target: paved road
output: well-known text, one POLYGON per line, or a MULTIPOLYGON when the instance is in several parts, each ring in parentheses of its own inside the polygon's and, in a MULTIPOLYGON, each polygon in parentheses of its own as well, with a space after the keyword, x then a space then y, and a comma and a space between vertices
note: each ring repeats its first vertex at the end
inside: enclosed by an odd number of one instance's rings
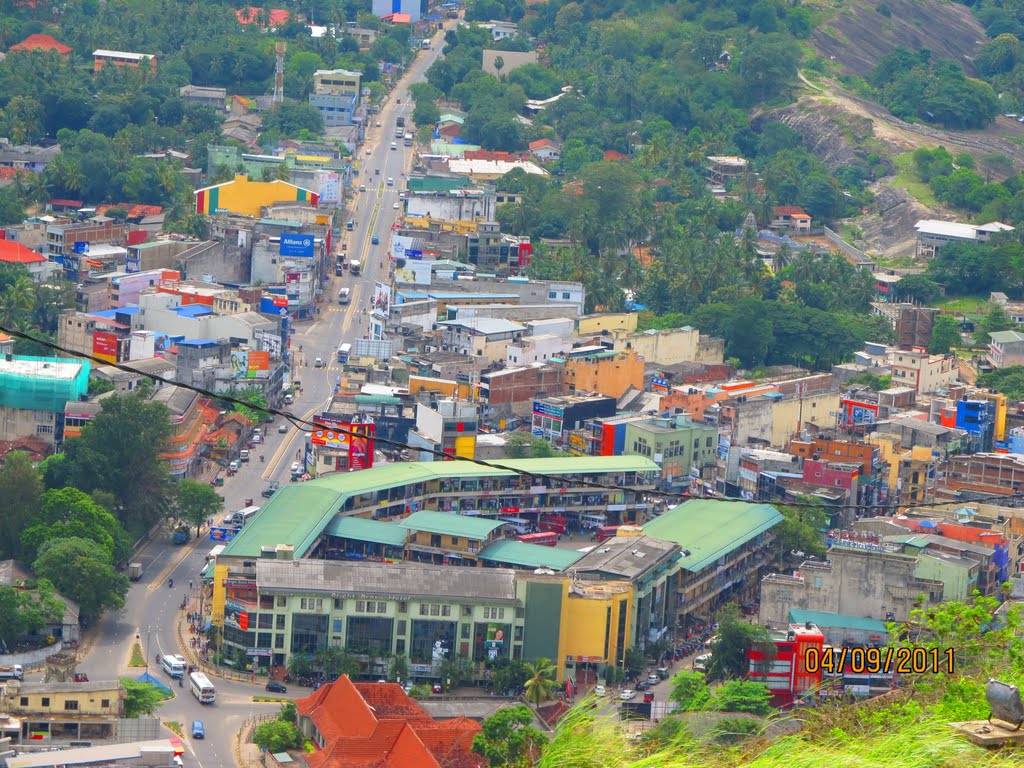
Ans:
MULTIPOLYGON (((215 705, 200 705, 185 687, 179 688, 154 664, 157 653, 179 653, 178 626, 182 618, 179 606, 184 597, 195 598, 196 592, 189 589, 190 579, 196 588, 206 555, 215 544, 204 538, 178 548, 162 538, 148 545, 137 558, 145 565, 143 579, 130 590, 123 610, 108 613, 84 642, 85 655, 78 668, 96 681, 121 676, 137 677, 143 670, 128 668, 132 643, 138 633, 152 675, 171 685, 176 697, 159 708, 160 720, 183 723, 187 748, 200 768, 229 768, 234 766, 234 736, 247 717, 276 711, 275 704, 254 703, 251 696, 262 691, 256 685, 216 678, 217 698, 215 705), (192 740, 189 726, 194 719, 204 720, 206 740, 192 740), (174 579, 174 589, 168 587, 168 578, 174 579)), ((340 306, 334 301, 323 304, 320 316, 299 325, 293 339, 293 348, 303 347, 296 357, 303 390, 290 410, 297 416, 309 417, 323 409, 341 373, 335 354, 339 344, 360 338, 368 331, 362 310, 368 306, 374 281, 386 279, 391 226, 402 211, 392 208, 412 163, 412 149, 402 145, 390 150, 397 115, 410 116, 413 107, 407 89, 410 83, 422 80, 427 67, 440 55, 441 35, 437 36, 431 51, 421 53, 380 114, 381 128, 370 128, 367 144, 372 154, 360 156, 372 175, 361 178, 368 191, 357 195, 350 212, 357 225, 352 233, 341 231, 350 258, 360 258, 365 266, 361 276, 332 277, 324 296, 334 300, 341 285, 349 285, 353 296, 350 306, 340 306), (328 364, 323 370, 312 367, 317 355, 328 364), (370 245, 370 236, 377 233, 381 244, 370 245), (389 176, 394 179, 394 187, 385 184, 389 176)), ((252 460, 224 484, 225 512, 241 509, 249 498, 260 504, 260 493, 270 479, 285 485, 289 480, 291 463, 301 454, 305 433, 291 425, 285 434, 279 433, 280 418, 266 428, 266 443, 252 452, 252 460)), ((295 687, 287 696, 304 695, 308 690, 295 687)))

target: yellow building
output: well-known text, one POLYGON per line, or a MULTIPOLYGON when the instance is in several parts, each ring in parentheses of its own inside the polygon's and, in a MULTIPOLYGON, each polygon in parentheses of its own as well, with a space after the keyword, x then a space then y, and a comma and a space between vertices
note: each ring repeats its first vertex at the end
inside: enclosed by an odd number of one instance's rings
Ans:
POLYGON ((333 70, 316 70, 313 75, 313 86, 315 91, 333 94, 341 94, 358 95, 362 92, 360 86, 362 73, 340 69, 333 70))
POLYGON ((577 321, 577 335, 583 337, 599 335, 606 331, 618 330, 632 333, 636 331, 638 318, 638 313, 616 313, 609 312, 582 316, 577 321))
POLYGON ((472 400, 474 387, 468 384, 463 384, 452 380, 415 376, 410 376, 408 384, 410 395, 415 396, 421 392, 433 393, 442 397, 464 400, 472 400))
POLYGON ((120 718, 124 716, 124 693, 117 681, 43 683, 25 683, 13 690, 9 687, 6 699, 7 711, 14 716, 30 719, 50 718, 54 717, 78 720, 84 717, 120 718))
POLYGON ((263 206, 269 206, 275 203, 297 201, 306 202, 312 207, 317 207, 319 202, 319 194, 281 180, 266 182, 250 181, 246 175, 236 175, 234 180, 195 191, 196 201, 196 214, 214 215, 220 213, 231 213, 256 217, 261 217, 263 206))
POLYGON ((597 665, 603 666, 621 666, 626 649, 632 645, 633 605, 633 590, 629 581, 601 581, 577 582, 569 578, 563 578, 557 663, 559 681, 567 676, 579 679, 578 669, 583 667, 596 669, 597 665), (620 627, 627 631, 620 632, 620 627))
POLYGON ((567 359, 565 363, 565 379, 571 391, 582 392, 596 392, 610 397, 619 398, 632 388, 643 391, 644 373, 644 360, 631 350, 621 352, 603 351, 567 359))

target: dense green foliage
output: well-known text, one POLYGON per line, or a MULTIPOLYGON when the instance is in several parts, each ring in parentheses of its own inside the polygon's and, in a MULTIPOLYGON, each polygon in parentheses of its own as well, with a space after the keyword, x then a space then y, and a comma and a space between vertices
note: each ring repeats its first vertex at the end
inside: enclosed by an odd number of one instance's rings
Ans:
POLYGON ((157 686, 148 682, 142 682, 128 678, 120 678, 119 683, 124 692, 124 709, 126 718, 135 718, 153 715, 165 697, 165 693, 157 686))
POLYGON ((486 758, 491 768, 528 768, 535 765, 543 746, 547 741, 546 737, 532 725, 535 713, 527 706, 520 703, 514 706, 501 708, 481 723, 482 731, 474 737, 472 748, 473 752, 486 758))
POLYGON ((57 598, 54 585, 46 579, 37 579, 29 588, 23 589, 8 585, 0 586, 0 648, 12 647, 27 634, 36 632, 44 628, 48 623, 62 624, 66 606, 57 598))
POLYGON ((979 386, 985 387, 1006 395, 1011 402, 1017 402, 1024 401, 1024 366, 1011 366, 980 375, 977 382, 979 386))

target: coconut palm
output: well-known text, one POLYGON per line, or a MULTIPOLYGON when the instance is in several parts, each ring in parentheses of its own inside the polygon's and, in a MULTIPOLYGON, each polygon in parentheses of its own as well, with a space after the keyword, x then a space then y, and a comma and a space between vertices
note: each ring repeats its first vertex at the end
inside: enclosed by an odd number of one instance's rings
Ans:
POLYGON ((527 701, 536 706, 551 698, 558 685, 556 678, 556 670, 550 659, 542 658, 535 662, 525 664, 528 678, 524 686, 525 690, 524 695, 527 701))

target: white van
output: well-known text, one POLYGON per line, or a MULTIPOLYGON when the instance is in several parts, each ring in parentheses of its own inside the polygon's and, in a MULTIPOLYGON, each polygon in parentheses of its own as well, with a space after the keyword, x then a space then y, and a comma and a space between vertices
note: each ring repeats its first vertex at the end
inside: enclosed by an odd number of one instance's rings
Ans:
POLYGON ((242 449, 239 454, 239 458, 241 462, 248 462, 250 458, 250 453, 248 449, 242 449))
POLYGON ((393 142, 395 141, 391 142, 390 147, 391 150, 397 150, 397 142, 393 142))
POLYGON ((350 289, 347 287, 343 287, 339 290, 338 297, 338 304, 343 305, 349 304, 350 300, 350 289))

